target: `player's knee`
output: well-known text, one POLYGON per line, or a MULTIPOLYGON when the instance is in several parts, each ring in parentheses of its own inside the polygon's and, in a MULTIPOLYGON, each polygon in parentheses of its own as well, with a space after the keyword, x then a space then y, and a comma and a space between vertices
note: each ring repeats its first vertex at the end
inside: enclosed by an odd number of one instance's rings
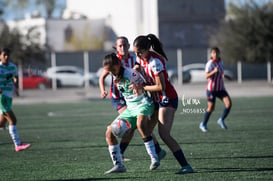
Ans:
POLYGON ((111 126, 108 126, 105 133, 106 139, 107 140, 109 140, 111 137, 112 131, 111 130, 111 126))
POLYGON ((225 105, 226 108, 229 109, 232 107, 232 103, 230 99, 229 101, 226 102, 225 105))
POLYGON ((210 113, 214 111, 214 107, 208 107, 207 109, 207 113, 208 112, 210 113))

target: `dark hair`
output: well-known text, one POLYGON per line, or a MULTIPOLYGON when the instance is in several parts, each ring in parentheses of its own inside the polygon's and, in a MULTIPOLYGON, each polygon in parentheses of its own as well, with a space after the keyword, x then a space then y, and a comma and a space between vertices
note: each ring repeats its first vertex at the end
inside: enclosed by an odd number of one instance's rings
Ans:
MULTIPOLYGON (((120 60, 119 59, 115 53, 111 53, 111 54, 106 55, 103 60, 103 64, 104 68, 106 66, 112 67, 116 65, 120 64, 120 60)), ((124 70, 123 66, 121 66, 118 75, 115 75, 115 82, 118 82, 123 78, 124 70)))
MULTIPOLYGON (((129 44, 129 42, 127 38, 128 37, 122 36, 120 36, 116 38, 116 41, 118 40, 121 39, 125 41, 126 41, 127 44, 129 44)), ((116 47, 114 45, 112 48, 116 50, 116 47)), ((115 41, 115 45, 116 45, 116 43, 115 41)))
POLYGON ((217 47, 213 47, 212 46, 211 51, 214 51, 219 54, 220 53, 220 49, 217 47))
POLYGON ((152 47, 153 50, 157 53, 163 57, 167 60, 169 60, 168 59, 163 49, 163 46, 159 39, 153 34, 148 34, 147 36, 141 35, 137 37, 134 41, 133 45, 139 49, 142 50, 148 50, 152 47))
MULTIPOLYGON (((219 48, 215 46, 216 47, 212 47, 211 49, 211 53, 213 51, 217 52, 215 53, 219 55, 220 53, 220 49, 219 48)), ((218 60, 221 60, 221 57, 219 56, 218 60)))
POLYGON ((1 54, 3 52, 8 56, 10 56, 10 49, 6 48, 2 48, 1 50, 1 54))

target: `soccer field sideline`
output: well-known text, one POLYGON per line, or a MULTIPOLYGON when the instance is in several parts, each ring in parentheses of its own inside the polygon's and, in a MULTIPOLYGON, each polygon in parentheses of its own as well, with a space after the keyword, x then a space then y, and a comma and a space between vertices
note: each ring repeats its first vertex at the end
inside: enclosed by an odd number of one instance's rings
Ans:
MULTIPOLYGON (((72 102, 83 101, 85 100, 100 99, 100 91, 98 87, 91 87, 87 89, 83 88, 70 88, 55 90, 49 90, 51 89, 40 91, 42 90, 26 90, 21 93, 20 97, 14 97, 13 102, 15 104, 20 104, 43 103, 49 103, 72 102)), ((246 81, 239 85, 236 81, 230 82, 226 82, 225 85, 226 88, 231 97, 254 97, 269 96, 273 96, 273 89, 272 85, 265 81, 259 81, 246 81)), ((174 85, 180 98, 193 99, 198 98, 205 98, 206 83, 189 83, 191 84, 178 85, 174 85)))

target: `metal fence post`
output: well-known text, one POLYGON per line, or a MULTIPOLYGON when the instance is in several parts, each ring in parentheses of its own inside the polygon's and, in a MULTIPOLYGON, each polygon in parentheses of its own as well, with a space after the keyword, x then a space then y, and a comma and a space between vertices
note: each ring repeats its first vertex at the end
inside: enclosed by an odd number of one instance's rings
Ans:
MULTIPOLYGON (((56 67, 56 56, 55 52, 52 52, 51 55, 51 67, 56 67)), ((57 85, 56 76, 57 75, 53 74, 52 81, 52 90, 57 90, 57 85)))
POLYGON ((240 85, 242 82, 242 63, 243 62, 239 61, 237 63, 237 79, 238 79, 237 81, 240 85))
POLYGON ((89 55, 87 51, 85 51, 84 54, 84 72, 85 82, 84 86, 85 84, 85 89, 88 89, 89 87, 89 80, 88 76, 89 72, 89 55))
POLYGON ((182 64, 183 66, 182 59, 182 51, 181 49, 177 49, 177 69, 178 81, 178 85, 183 85, 183 73, 182 64))

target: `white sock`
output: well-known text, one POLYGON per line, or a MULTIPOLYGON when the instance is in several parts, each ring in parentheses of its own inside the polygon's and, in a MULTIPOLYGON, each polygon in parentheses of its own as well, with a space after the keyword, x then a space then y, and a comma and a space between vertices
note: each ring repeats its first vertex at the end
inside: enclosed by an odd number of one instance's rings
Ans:
POLYGON ((16 147, 17 146, 21 144, 21 141, 17 132, 16 126, 14 125, 10 125, 9 128, 9 132, 12 139, 16 147))
POLYGON ((114 165, 123 165, 122 160, 121 151, 120 153, 120 148, 119 144, 115 144, 117 145, 109 145, 108 148, 112 161, 114 165))
POLYGON ((146 149, 147 152, 153 161, 158 161, 158 157, 156 153, 154 142, 155 141, 151 140, 147 142, 144 142, 146 149))

